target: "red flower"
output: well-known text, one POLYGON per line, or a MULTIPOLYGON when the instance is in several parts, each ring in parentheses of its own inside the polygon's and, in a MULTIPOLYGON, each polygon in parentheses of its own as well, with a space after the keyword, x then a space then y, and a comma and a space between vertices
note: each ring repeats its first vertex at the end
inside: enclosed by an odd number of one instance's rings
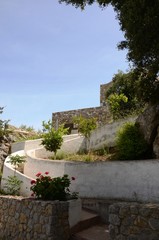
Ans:
POLYGON ((50 174, 48 173, 50 172, 45 172, 46 175, 50 174))
POLYGON ((40 172, 35 175, 38 177, 41 175, 41 172, 40 172))
POLYGON ((75 177, 70 178, 73 180, 75 180, 75 177))
POLYGON ((31 181, 31 185, 35 184, 36 182, 37 181, 33 180, 31 181))
POLYGON ((34 196, 34 193, 32 193, 31 196, 34 196))

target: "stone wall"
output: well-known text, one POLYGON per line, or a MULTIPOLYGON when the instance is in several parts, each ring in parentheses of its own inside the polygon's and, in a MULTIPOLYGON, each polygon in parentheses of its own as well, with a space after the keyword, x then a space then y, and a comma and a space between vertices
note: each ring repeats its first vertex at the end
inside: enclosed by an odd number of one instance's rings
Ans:
POLYGON ((158 240, 159 238, 159 204, 150 204, 128 203, 116 203, 112 205, 111 205, 109 209, 110 234, 110 239, 113 240, 158 240))
POLYGON ((110 82, 106 84, 101 84, 100 87, 100 106, 104 106, 106 103, 105 104, 106 100, 106 94, 107 90, 111 87, 113 82, 110 82))
POLYGON ((69 225, 68 218, 68 202, 50 201, 41 201, 27 198, 17 197, 0 196, 0 239, 7 240, 18 240, 22 239, 31 240, 29 239, 35 240, 39 239, 40 240, 68 240, 70 235, 69 225))
POLYGON ((52 119, 53 125, 56 129, 61 124, 66 124, 66 127, 70 127, 70 133, 72 129, 76 128, 73 123, 73 117, 75 116, 79 116, 81 115, 86 118, 91 118, 95 117, 97 120, 98 126, 102 126, 107 123, 112 119, 108 106, 108 105, 106 102, 106 97, 105 95, 107 90, 111 87, 112 83, 113 82, 108 82, 110 83, 100 85, 100 107, 96 107, 80 109, 67 111, 60 112, 56 112, 52 114, 52 119))
POLYGON ((52 119, 53 125, 56 129, 60 124, 70 124, 70 126, 73 122, 73 117, 76 116, 80 116, 80 115, 86 118, 93 118, 93 117, 97 119, 98 126, 101 126, 107 123, 111 120, 111 116, 107 105, 102 107, 87 108, 75 110, 66 111, 60 112, 56 112, 52 114, 52 119))

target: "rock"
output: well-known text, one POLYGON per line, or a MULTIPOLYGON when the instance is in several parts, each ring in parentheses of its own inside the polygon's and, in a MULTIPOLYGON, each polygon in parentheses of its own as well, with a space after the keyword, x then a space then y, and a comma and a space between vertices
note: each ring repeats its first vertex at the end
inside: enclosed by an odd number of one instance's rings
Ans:
POLYGON ((145 111, 137 118, 136 123, 137 124, 139 125, 139 128, 149 146, 150 146, 151 150, 154 151, 155 156, 158 157, 159 155, 159 133, 157 133, 157 130, 159 126, 159 104, 154 104, 156 105, 149 105, 145 111))
POLYGON ((10 154, 11 143, 10 138, 11 137, 4 136, 2 138, 1 136, 0 145, 0 171, 2 171, 4 162, 6 157, 10 154))
POLYGON ((152 229, 154 230, 158 230, 159 228, 159 223, 158 219, 154 218, 150 218, 149 220, 149 224, 152 229))
POLYGON ((139 124, 140 129, 143 134, 144 134, 145 140, 146 140, 148 144, 152 144, 156 136, 157 130, 158 125, 159 127, 159 104, 155 104, 157 105, 152 105, 148 106, 146 110, 137 118, 136 123, 139 124))
POLYGON ((156 158, 159 158, 159 126, 157 129, 157 134, 154 142, 153 143, 153 151, 155 155, 156 158))
POLYGON ((120 220, 118 216, 114 214, 110 214, 109 216, 109 220, 110 224, 112 224, 116 226, 119 226, 120 224, 120 220))

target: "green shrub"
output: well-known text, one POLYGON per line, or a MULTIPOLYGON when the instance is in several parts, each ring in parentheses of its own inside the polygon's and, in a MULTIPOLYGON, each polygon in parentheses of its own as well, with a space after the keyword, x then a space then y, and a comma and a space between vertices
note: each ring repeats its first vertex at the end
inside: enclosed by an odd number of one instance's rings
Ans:
POLYGON ((118 152, 118 155, 119 159, 126 160, 146 159, 146 154, 148 150, 148 146, 146 142, 140 132, 138 126, 137 126, 133 123, 126 123, 119 131, 117 135, 117 139, 116 143, 118 152))
MULTIPOLYGON (((66 159, 68 154, 65 153, 61 151, 59 151, 58 153, 57 151, 56 158, 56 159, 61 160, 62 160, 66 159)), ((55 156, 54 155, 50 158, 53 160, 55 160, 55 156)))
POLYGON ((108 147, 104 147, 93 151, 93 153, 99 156, 104 156, 109 154, 109 148, 108 147))
POLYGON ((4 192, 9 195, 19 195, 20 187, 20 186, 22 182, 22 181, 17 178, 17 176, 8 176, 8 177, 6 180, 4 177, 5 182, 6 182, 4 186, 5 191, 4 192))

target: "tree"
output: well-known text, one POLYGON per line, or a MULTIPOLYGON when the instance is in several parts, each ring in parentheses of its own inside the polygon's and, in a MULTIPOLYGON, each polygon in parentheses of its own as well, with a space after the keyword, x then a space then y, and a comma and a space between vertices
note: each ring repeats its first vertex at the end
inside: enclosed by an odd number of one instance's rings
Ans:
POLYGON ((52 127, 52 123, 50 120, 47 122, 43 121, 42 126, 43 124, 43 130, 44 132, 42 142, 41 144, 44 145, 45 149, 49 151, 54 152, 54 159, 56 159, 56 155, 58 148, 59 150, 63 142, 63 135, 67 133, 67 129, 63 127, 65 126, 64 125, 58 126, 60 127, 56 130, 52 127))
POLYGON ((84 118, 84 117, 80 115, 81 116, 76 116, 73 118, 73 122, 78 125, 78 130, 86 139, 86 145, 88 146, 86 146, 89 152, 90 140, 90 136, 92 131, 96 129, 97 125, 97 120, 94 118, 84 118))
POLYGON ((107 0, 59 0, 60 3, 64 2, 67 4, 71 4, 76 7, 80 7, 83 9, 87 4, 90 5, 96 2, 102 7, 104 7, 111 3, 117 15, 121 29, 124 33, 125 40, 120 42, 117 47, 120 49, 128 49, 127 59, 132 63, 133 63, 133 67, 137 70, 138 76, 140 76, 140 82, 139 86, 141 90, 141 95, 145 101, 158 101, 159 87, 159 80, 156 80, 159 72, 159 32, 158 28, 159 24, 159 1, 157 0, 107 0))
POLYGON ((21 156, 17 154, 15 155, 11 155, 9 156, 9 160, 6 162, 12 163, 10 164, 14 166, 14 174, 13 176, 9 176, 6 178, 4 178, 5 183, 6 182, 4 186, 5 192, 6 194, 15 195, 19 195, 19 192, 22 181, 18 179, 18 177, 16 175, 17 169, 21 164, 26 162, 26 158, 25 156, 21 156))
MULTIPOLYGON (((4 138, 3 137, 8 135, 10 131, 9 132, 8 125, 9 120, 1 120, 0 118, 0 139, 4 138)), ((4 113, 3 112, 4 107, 0 107, 0 114, 4 113)))
POLYGON ((125 107, 128 100, 128 98, 123 94, 119 94, 113 93, 115 94, 111 94, 108 98, 108 101, 107 99, 110 109, 111 112, 113 116, 114 121, 115 120, 121 118, 123 118, 126 114, 125 107))
POLYGON ((13 155, 9 156, 9 160, 6 162, 12 163, 10 164, 14 166, 14 177, 17 169, 17 167, 18 167, 23 163, 27 162, 26 161, 26 157, 25 156, 21 156, 17 154, 15 155, 13 155))
POLYGON ((122 71, 118 71, 118 73, 114 75, 111 87, 107 90, 106 95, 106 100, 108 103, 114 119, 128 115, 138 112, 142 110, 145 103, 140 98, 140 93, 138 89, 139 80, 135 73, 131 71, 127 73, 123 73, 122 71))
MULTIPOLYGON (((8 124, 9 120, 4 120, 0 119, 0 145, 3 144, 5 138, 5 142, 7 139, 7 142, 9 142, 11 141, 7 138, 5 137, 8 137, 9 133, 11 133, 11 132, 8 128, 8 124)), ((5 158, 6 157, 8 153, 7 154, 7 150, 6 152, 6 156, 4 154, 1 154, 0 159, 0 176, 3 171, 4 164, 5 158)), ((0 107, 0 114, 4 113, 3 112, 4 107, 0 107)), ((9 152, 9 146, 8 148, 8 152, 9 152)), ((1 176, 0 178, 0 183, 1 181, 1 176)), ((3 153, 3 151, 1 152, 3 153)))

